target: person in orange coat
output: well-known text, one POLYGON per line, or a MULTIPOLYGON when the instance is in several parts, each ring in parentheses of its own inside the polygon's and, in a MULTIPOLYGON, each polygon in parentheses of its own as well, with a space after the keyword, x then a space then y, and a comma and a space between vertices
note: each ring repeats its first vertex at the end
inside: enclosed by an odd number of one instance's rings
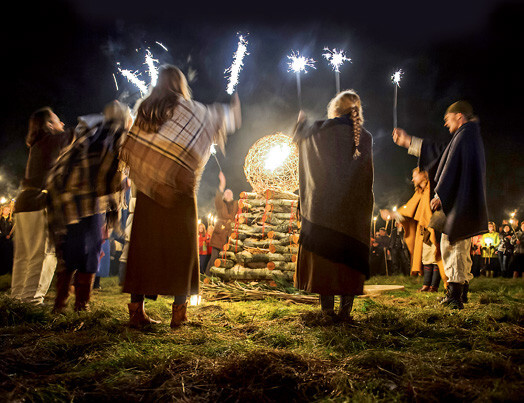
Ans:
POLYGON ((439 269, 440 276, 447 288, 447 278, 444 273, 444 268, 441 256, 436 234, 434 229, 428 227, 432 214, 430 205, 431 195, 431 191, 427 173, 420 170, 418 167, 412 170, 412 181, 416 192, 406 204, 396 211, 386 210, 381 210, 381 215, 383 218, 388 216, 399 221, 402 225, 405 231, 404 240, 410 253, 411 259, 411 275, 422 275, 423 267, 424 232, 429 230, 429 240, 436 248, 435 261, 439 269))

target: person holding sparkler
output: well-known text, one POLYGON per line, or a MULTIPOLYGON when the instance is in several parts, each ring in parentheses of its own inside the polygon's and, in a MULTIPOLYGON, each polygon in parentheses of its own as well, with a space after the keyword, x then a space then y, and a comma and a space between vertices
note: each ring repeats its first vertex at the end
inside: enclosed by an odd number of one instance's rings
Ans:
POLYGON ((204 105, 193 100, 185 75, 175 66, 165 65, 160 68, 157 83, 138 108, 136 120, 127 137, 120 156, 122 162, 129 167, 129 177, 137 189, 137 193, 123 291, 132 295, 128 305, 130 317, 129 325, 138 328, 155 322, 146 315, 144 308, 144 295, 153 296, 160 294, 175 296, 172 311, 171 328, 177 328, 186 320, 187 296, 198 294, 200 281, 197 235, 197 211, 196 194, 203 171, 211 153, 211 145, 215 144, 224 152, 227 135, 240 127, 241 119, 239 97, 234 93, 230 104, 204 105))
POLYGON ((122 139, 133 122, 129 109, 116 100, 106 105, 102 114, 92 114, 80 117, 79 122, 75 129, 75 140, 60 156, 45 182, 49 197, 47 201, 48 225, 55 247, 58 261, 56 273, 56 294, 53 312, 59 314, 65 311, 70 291, 70 286, 74 278, 75 312, 88 310, 93 285, 99 265, 100 254, 102 249, 102 227, 105 221, 110 229, 115 228, 118 212, 122 205, 124 185, 124 179, 119 167, 118 156, 122 139))
POLYGON ((486 166, 483 143, 477 118, 474 114, 472 106, 467 101, 458 101, 449 106, 444 115, 445 125, 453 136, 448 144, 438 144, 427 139, 422 139, 408 135, 405 130, 398 128, 393 129, 393 140, 397 145, 407 148, 409 153, 419 158, 419 167, 428 172, 431 187, 435 192, 435 196, 430 203, 434 213, 432 218, 435 223, 439 221, 443 224, 428 225, 432 227, 439 226, 442 233, 440 245, 446 276, 448 280, 448 295, 441 303, 457 309, 463 309, 462 295, 465 283, 472 279, 470 249, 472 237, 486 232, 488 218, 486 198, 486 166))
POLYGON ((46 182, 47 177, 62 149, 66 147, 72 139, 70 130, 64 131, 64 124, 51 108, 45 107, 34 112, 30 117, 28 133, 26 137, 26 145, 30 148, 24 177, 21 183, 21 191, 16 200, 14 208, 14 221, 16 228, 16 235, 14 239, 14 256, 11 289, 11 296, 22 301, 37 304, 42 304, 52 280, 56 264, 56 259, 52 253, 46 254, 49 245, 46 227, 46 201, 47 197, 46 182))
POLYGON ((231 223, 235 221, 235 216, 238 211, 238 201, 234 199, 233 193, 230 189, 226 189, 226 179, 224 174, 220 171, 219 176, 219 188, 216 193, 214 202, 217 215, 212 236, 210 241, 211 251, 211 255, 205 268, 205 274, 209 276, 211 267, 214 265, 214 261, 218 258, 219 252, 223 250, 224 245, 228 243, 228 239, 232 232, 231 223))
POLYGON ((419 292, 437 292, 442 277, 446 286, 447 286, 443 263, 440 255, 440 249, 439 245, 440 233, 429 227, 430 220, 433 214, 430 203, 432 193, 427 172, 421 171, 419 167, 412 169, 412 182, 414 186, 414 195, 406 204, 395 211, 385 209, 380 211, 382 218, 389 216, 401 224, 405 232, 404 240, 409 251, 411 259, 411 266, 410 273, 413 275, 423 275, 423 285, 419 292))
POLYGON ((374 199, 373 186, 372 136, 363 126, 364 121, 360 97, 351 89, 336 95, 329 103, 327 109, 328 119, 310 122, 301 110, 293 137, 299 148, 299 173, 301 229, 295 281, 295 286, 303 290, 320 294, 321 311, 325 316, 335 320, 350 321, 354 297, 363 293, 364 282, 370 276, 369 257, 370 249, 369 238, 374 199), (339 312, 334 314, 334 295, 341 295, 339 312))

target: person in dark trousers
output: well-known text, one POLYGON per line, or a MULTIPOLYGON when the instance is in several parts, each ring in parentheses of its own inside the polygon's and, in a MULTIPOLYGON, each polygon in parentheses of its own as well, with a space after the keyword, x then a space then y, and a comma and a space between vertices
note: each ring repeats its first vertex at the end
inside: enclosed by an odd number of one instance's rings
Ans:
POLYGON ((470 252, 472 236, 487 232, 488 216, 486 198, 486 166, 483 142, 477 117, 473 114, 473 107, 467 102, 462 100, 454 103, 447 108, 444 116, 445 124, 452 136, 451 140, 446 144, 439 144, 430 140, 409 136, 404 129, 397 128, 393 129, 393 140, 397 145, 407 148, 409 153, 419 158, 419 167, 428 172, 429 179, 434 186, 435 195, 431 202, 432 211, 438 212, 430 226, 437 227, 442 234, 440 244, 445 274, 448 280, 448 296, 440 303, 455 308, 462 309, 464 288, 469 286, 469 281, 472 277, 470 252))
POLYGON ((59 314, 65 311, 72 281, 74 276, 75 312, 88 310, 95 276, 98 269, 102 242, 102 227, 105 220, 110 230, 116 223, 123 196, 123 177, 119 167, 118 155, 122 137, 133 122, 129 110, 117 101, 107 104, 102 114, 93 114, 80 117, 79 122, 75 129, 75 138, 72 144, 59 158, 51 171, 47 180, 47 188, 49 193, 48 208, 48 224, 55 246, 58 260, 57 269, 56 294, 53 312, 59 314))
POLYGON ((396 220, 395 226, 392 230, 390 236, 390 241, 388 247, 391 257, 391 270, 390 274, 410 276, 410 261, 409 252, 404 241, 404 230, 400 222, 396 220))

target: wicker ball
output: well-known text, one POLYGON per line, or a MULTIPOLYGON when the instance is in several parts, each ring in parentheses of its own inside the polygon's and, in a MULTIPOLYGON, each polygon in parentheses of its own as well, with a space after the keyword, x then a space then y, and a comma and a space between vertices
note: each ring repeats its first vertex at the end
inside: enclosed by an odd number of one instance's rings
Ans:
POLYGON ((248 181, 252 187, 253 191, 261 193, 268 189, 273 190, 292 192, 296 191, 299 187, 298 166, 299 155, 297 145, 293 143, 291 137, 278 131, 277 133, 265 136, 258 140, 254 144, 249 150, 244 163, 244 172, 248 181))

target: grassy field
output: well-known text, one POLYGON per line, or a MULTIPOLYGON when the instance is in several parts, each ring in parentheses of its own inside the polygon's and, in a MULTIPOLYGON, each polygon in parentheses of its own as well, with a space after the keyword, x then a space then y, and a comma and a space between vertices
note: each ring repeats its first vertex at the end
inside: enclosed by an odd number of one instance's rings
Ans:
POLYGON ((2 276, 0 281, 0 394, 2 401, 144 401, 148 402, 169 401, 331 401, 375 402, 380 401, 522 401, 524 394, 524 283, 522 279, 479 278, 472 281, 470 301, 462 311, 454 311, 438 306, 435 294, 417 293, 421 278, 375 277, 367 284, 404 284, 405 290, 374 297, 358 298, 354 305, 354 324, 335 324, 324 321, 318 313, 319 306, 275 297, 245 301, 212 301, 220 285, 204 293, 202 305, 189 308, 189 323, 175 332, 169 328, 171 300, 166 298, 146 302, 146 307, 152 318, 162 319, 162 324, 142 332, 126 327, 128 294, 121 294, 115 278, 102 279, 102 290, 94 293, 91 312, 53 316, 49 307, 39 308, 22 305, 7 298, 10 276, 2 276))

